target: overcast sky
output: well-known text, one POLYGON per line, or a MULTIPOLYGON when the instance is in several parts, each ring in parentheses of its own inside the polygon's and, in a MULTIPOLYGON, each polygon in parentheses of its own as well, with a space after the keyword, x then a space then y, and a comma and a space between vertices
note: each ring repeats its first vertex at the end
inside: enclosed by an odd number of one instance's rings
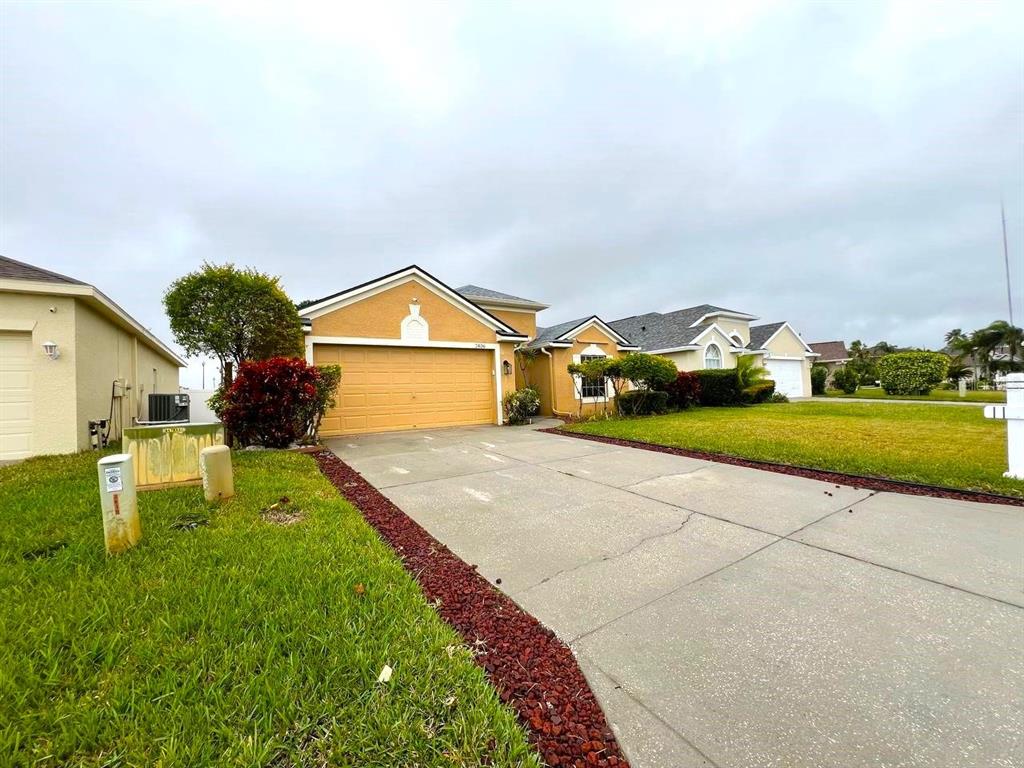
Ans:
MULTIPOLYGON (((0 253, 94 283, 165 340, 171 340, 160 299, 170 281, 207 260, 247 265, 278 275, 293 300, 319 297, 415 262, 453 286, 470 282, 549 303, 542 325, 596 313, 607 319, 709 302, 792 324, 809 341, 839 338, 936 347, 950 327, 975 328, 1007 315, 998 205, 1005 199, 1018 324, 1024 319, 1024 3, 636 3, 500 4, 495 2, 328 5, 239 3, 2 3, 2 136, 0 253)), ((195 366, 181 383, 199 384, 195 366)))

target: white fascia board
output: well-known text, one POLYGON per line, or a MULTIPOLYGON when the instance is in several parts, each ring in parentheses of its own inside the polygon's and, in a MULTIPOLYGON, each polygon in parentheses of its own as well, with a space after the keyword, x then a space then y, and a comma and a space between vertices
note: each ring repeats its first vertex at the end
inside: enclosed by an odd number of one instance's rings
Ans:
POLYGON ((763 346, 766 347, 783 329, 788 328, 798 339, 805 349, 807 353, 814 354, 812 349, 808 345, 788 322, 789 321, 784 321, 780 327, 765 341, 763 346))
POLYGON ((733 346, 729 334, 724 331, 720 326, 713 322, 709 327, 691 341, 691 345, 696 345, 705 336, 715 330, 716 330, 721 334, 723 338, 730 342, 729 347, 733 346))
POLYGON ((696 327, 704 323, 707 318, 720 317, 724 317, 741 320, 752 321, 760 319, 759 317, 743 313, 726 311, 709 312, 702 316, 689 327, 696 327))
POLYGON ((617 345, 617 350, 622 351, 629 352, 640 351, 641 348, 639 346, 631 345, 617 345))
POLYGON ((608 335, 618 343, 625 344, 630 344, 628 340, 595 315, 558 337, 558 340, 562 341, 572 339, 577 335, 592 326, 596 326, 608 335))
POLYGON ((49 283, 44 281, 30 281, 3 279, 0 282, 0 292, 26 293, 65 296, 79 298, 98 306, 108 317, 112 315, 117 324, 143 338, 150 347, 180 367, 187 367, 187 362, 136 320, 112 300, 92 285, 80 284, 49 283))
POLYGON ((686 351, 695 351, 703 348, 698 345, 691 344, 677 347, 651 350, 647 353, 651 354, 667 354, 686 351))
POLYGON ((471 315, 496 331, 515 334, 515 329, 497 318, 493 317, 470 300, 444 285, 434 278, 417 267, 410 267, 354 288, 305 308, 301 313, 301 320, 311 320, 343 307, 365 299, 416 278, 431 292, 471 315))
POLYGON ((529 336, 522 334, 507 334, 498 332, 499 341, 507 341, 511 342, 522 341, 527 341, 531 338, 529 336))
POLYGON ((487 309, 494 307, 503 310, 507 309, 512 310, 517 310, 525 312, 534 312, 549 308, 550 305, 540 303, 526 300, 521 301, 515 300, 500 299, 487 297, 474 297, 470 295, 466 297, 482 308, 487 309))

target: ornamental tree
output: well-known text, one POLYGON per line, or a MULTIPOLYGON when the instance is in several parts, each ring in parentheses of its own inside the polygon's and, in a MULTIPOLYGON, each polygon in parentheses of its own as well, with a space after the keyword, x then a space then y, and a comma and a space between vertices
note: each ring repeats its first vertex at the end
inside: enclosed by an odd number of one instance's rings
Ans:
POLYGON ((887 394, 906 395, 926 395, 946 378, 950 358, 943 354, 925 351, 914 351, 886 355, 879 362, 878 366, 881 385, 887 394))
POLYGON ((163 299, 173 335, 189 356, 208 355, 219 360, 223 382, 227 362, 238 364, 248 360, 260 360, 280 356, 301 356, 303 352, 303 337, 298 312, 279 284, 279 279, 251 269, 239 270, 231 264, 221 265, 204 264, 202 269, 185 275, 171 284, 163 299))

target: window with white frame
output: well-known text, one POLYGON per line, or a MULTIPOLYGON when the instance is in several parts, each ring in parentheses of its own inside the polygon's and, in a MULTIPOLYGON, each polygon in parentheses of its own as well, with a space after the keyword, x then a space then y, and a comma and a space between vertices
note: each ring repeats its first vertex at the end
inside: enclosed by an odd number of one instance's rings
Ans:
POLYGON ((710 369, 717 369, 722 368, 722 356, 721 351, 717 344, 712 343, 707 346, 705 350, 704 361, 704 367, 710 369))
MULTIPOLYGON (((581 397, 585 399, 590 398, 604 398, 606 395, 606 384, 604 379, 596 379, 582 378, 581 383, 581 397)), ((601 360, 605 358, 605 355, 584 354, 580 356, 580 363, 582 364, 592 360, 601 360)))

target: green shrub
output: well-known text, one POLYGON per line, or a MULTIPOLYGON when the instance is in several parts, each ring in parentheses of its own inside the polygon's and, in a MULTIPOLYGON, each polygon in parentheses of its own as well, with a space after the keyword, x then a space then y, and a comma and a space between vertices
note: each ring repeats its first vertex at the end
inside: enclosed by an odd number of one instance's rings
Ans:
POLYGON ((534 389, 527 387, 506 394, 502 400, 506 423, 513 425, 527 423, 531 417, 539 413, 540 403, 540 397, 538 392, 534 389))
POLYGON ((756 404, 768 402, 775 391, 775 382, 771 380, 766 380, 754 384, 743 389, 741 393, 742 402, 750 404, 756 404))
POLYGON ((810 374, 811 378, 812 395, 824 395, 828 376, 828 370, 827 365, 816 363, 812 366, 810 374))
POLYGON ((769 401, 772 403, 788 403, 789 401, 788 396, 781 392, 774 392, 771 396, 769 401))
POLYGON ((923 351, 915 351, 889 354, 881 358, 878 363, 879 377, 883 388, 887 394, 906 395, 925 395, 946 378, 950 360, 945 354, 923 351))
POLYGON ((700 385, 699 403, 704 406, 720 406, 741 404, 741 394, 736 368, 727 369, 703 369, 695 371, 700 385))
POLYGON ((833 386, 847 394, 854 394, 857 390, 860 384, 860 378, 856 372, 851 368, 847 366, 842 366, 837 369, 833 375, 833 386))
POLYGON ((662 389, 675 380, 678 372, 674 363, 667 358, 640 352, 626 354, 618 360, 618 367, 622 377, 629 380, 640 390, 651 390, 662 389))
POLYGON ((619 395, 617 402, 620 414, 628 416, 638 416, 666 412, 670 395, 666 391, 650 390, 633 390, 619 395))
POLYGON ((689 371, 679 371, 674 381, 668 384, 665 388, 669 395, 669 405, 676 408, 683 409, 689 408, 699 402, 700 384, 697 373, 689 371))

